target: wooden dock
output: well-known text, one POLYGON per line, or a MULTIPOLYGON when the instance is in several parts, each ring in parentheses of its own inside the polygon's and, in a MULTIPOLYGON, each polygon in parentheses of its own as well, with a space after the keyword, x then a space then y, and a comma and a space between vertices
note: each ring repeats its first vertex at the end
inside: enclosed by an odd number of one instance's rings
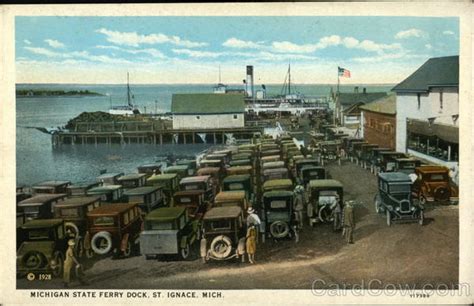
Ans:
POLYGON ((123 122, 101 122, 77 123, 72 130, 58 131, 52 135, 52 143, 54 147, 65 145, 108 144, 152 144, 156 145, 171 144, 200 144, 204 143, 213 144, 224 144, 229 138, 242 139, 251 139, 255 133, 263 133, 263 127, 224 128, 214 129, 173 130, 168 128, 164 125, 156 122, 134 122, 127 121, 123 122))

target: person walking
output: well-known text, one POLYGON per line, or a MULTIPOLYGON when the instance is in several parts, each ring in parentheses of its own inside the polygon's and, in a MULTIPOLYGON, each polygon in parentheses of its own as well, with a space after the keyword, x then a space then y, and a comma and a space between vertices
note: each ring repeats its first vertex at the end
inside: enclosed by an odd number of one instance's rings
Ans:
MULTIPOLYGON (((79 262, 76 258, 74 254, 74 250, 75 242, 72 238, 68 242, 68 248, 66 252, 66 257, 64 261, 63 268, 63 278, 64 286, 65 288, 69 288, 71 280, 71 271, 75 264, 75 271, 80 272, 81 272, 81 266, 79 262)), ((81 284, 85 283, 82 279, 82 275, 79 274, 81 273, 76 273, 81 284)))
POLYGON ((249 261, 252 265, 253 264, 255 263, 256 243, 257 231, 255 226, 251 226, 247 229, 246 240, 246 251, 248 255, 249 261))
POLYGON ((343 231, 346 242, 352 244, 353 242, 353 231, 355 227, 355 224, 353 210, 353 201, 347 201, 345 204, 343 212, 344 218, 344 231, 343 231))

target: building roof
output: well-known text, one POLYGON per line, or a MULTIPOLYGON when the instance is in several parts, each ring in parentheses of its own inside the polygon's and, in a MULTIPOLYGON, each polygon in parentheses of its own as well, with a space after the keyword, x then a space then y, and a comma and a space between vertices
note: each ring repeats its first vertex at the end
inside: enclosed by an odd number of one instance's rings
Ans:
POLYGON ((392 94, 386 96, 376 100, 370 103, 365 104, 359 107, 364 111, 368 111, 378 113, 391 115, 395 115, 396 113, 396 95, 392 94))
POLYGON ((398 92, 428 92, 431 87, 459 87, 459 56, 449 56, 445 57, 431 58, 407 78, 393 88, 392 91, 398 92))
POLYGON ((214 94, 201 93, 197 94, 173 94, 172 99, 171 112, 174 114, 182 114, 186 115, 195 114, 213 114, 236 113, 244 113, 245 108, 244 97, 243 95, 224 95, 214 94))
POLYGON ((361 102, 365 104, 365 103, 369 103, 383 97, 387 95, 387 93, 385 92, 369 92, 363 93, 358 92, 360 93, 339 93, 338 96, 338 100, 341 105, 347 106, 361 102))

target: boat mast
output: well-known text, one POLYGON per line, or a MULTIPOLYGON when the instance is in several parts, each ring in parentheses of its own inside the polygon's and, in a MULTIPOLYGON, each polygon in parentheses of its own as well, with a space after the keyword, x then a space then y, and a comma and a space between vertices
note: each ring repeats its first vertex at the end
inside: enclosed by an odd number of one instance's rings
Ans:
POLYGON ((130 88, 129 83, 129 73, 127 70, 127 98, 128 104, 129 106, 133 106, 131 102, 130 88))
POLYGON ((289 62, 288 73, 288 95, 291 95, 291 66, 289 62))

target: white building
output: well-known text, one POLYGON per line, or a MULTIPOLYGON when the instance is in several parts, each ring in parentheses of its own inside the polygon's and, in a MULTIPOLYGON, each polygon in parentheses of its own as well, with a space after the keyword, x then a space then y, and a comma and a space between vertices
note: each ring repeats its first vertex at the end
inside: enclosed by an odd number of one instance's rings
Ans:
POLYGON ((430 59, 411 75, 392 89, 397 94, 396 150, 402 152, 406 152, 435 163, 446 166, 457 172, 459 157, 459 93, 459 56, 451 56, 430 59))
POLYGON ((245 107, 244 96, 240 94, 209 94, 173 94, 171 110, 173 117, 173 129, 207 129, 230 128, 240 128, 244 127, 244 113, 245 107))

